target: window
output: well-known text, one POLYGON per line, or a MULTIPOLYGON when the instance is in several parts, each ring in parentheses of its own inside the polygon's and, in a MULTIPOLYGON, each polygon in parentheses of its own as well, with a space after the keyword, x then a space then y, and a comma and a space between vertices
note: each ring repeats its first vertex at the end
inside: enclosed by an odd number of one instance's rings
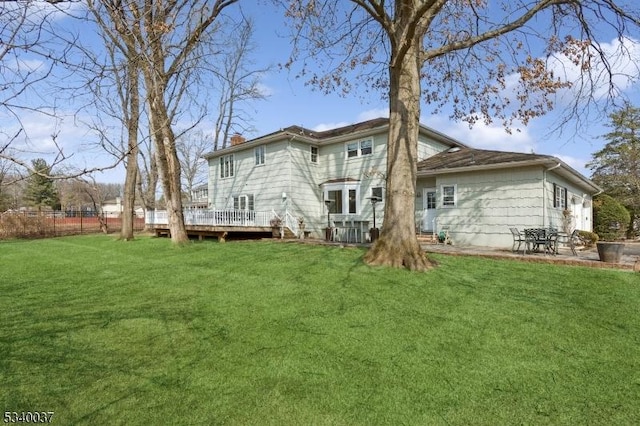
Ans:
POLYGON ((311 153, 310 159, 312 163, 318 163, 318 147, 311 146, 310 149, 310 155, 311 153))
POLYGON ((222 157, 220 157, 220 178, 234 177, 234 168, 233 153, 222 157))
POLYGON ((563 187, 553 183, 554 195, 554 207, 559 208, 565 210, 567 207, 567 188, 563 187))
POLYGON ((371 190, 371 194, 372 198, 375 197, 380 201, 383 201, 383 188, 381 187, 373 187, 371 190))
POLYGON ((452 207, 456 206, 457 199, 456 198, 456 185, 442 185, 442 203, 443 207, 452 207))
POLYGON ((358 155, 358 143, 350 143, 348 144, 347 145, 347 156, 348 158, 357 157, 358 155))
POLYGON ((324 196, 324 200, 332 200, 328 205, 329 213, 336 214, 359 214, 360 210, 360 184, 351 182, 347 183, 339 183, 325 184, 323 190, 324 196))
POLYGON ((254 211, 254 197, 252 193, 247 195, 241 195, 233 197, 233 206, 234 210, 247 210, 254 211))
POLYGON ((331 190, 327 192, 327 200, 334 201, 329 204, 329 213, 343 213, 342 205, 343 191, 341 190, 331 190))
POLYGON ((347 211, 351 214, 356 214, 357 212, 357 205, 356 190, 354 189, 349 189, 348 192, 348 205, 349 211, 347 211))
POLYGON ((265 164, 265 147, 266 146, 262 145, 255 148, 254 147, 255 165, 261 165, 265 164))
POLYGON ((426 209, 436 209, 436 195, 435 191, 430 191, 426 193, 426 209))
POLYGON ((368 140, 360 141, 360 151, 361 155, 368 155, 372 154, 372 141, 373 140, 369 139, 368 140))
POLYGON ((371 155, 373 152, 373 143, 372 139, 367 139, 361 141, 348 143, 346 146, 347 152, 347 158, 351 158, 359 156, 371 155))

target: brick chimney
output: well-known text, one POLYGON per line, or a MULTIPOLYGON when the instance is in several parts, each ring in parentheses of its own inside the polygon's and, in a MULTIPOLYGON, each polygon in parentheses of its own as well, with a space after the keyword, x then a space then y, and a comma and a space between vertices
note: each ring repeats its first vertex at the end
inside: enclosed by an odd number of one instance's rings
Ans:
POLYGON ((243 136, 237 133, 232 136, 231 135, 230 142, 231 146, 235 146, 244 143, 246 140, 243 136))

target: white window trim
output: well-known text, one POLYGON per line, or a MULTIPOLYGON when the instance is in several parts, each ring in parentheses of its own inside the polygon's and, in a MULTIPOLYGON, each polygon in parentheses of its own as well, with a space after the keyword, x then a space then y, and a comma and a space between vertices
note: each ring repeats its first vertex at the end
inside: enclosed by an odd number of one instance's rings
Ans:
POLYGON ((444 208, 454 208, 458 206, 458 193, 457 184, 443 184, 440 189, 441 191, 441 207, 444 208), (445 204, 445 201, 444 196, 445 198, 444 188, 448 188, 449 187, 453 187, 454 194, 453 195, 453 205, 447 204, 445 204))
POLYGON ((235 163, 234 154, 229 154, 220 157, 219 168, 220 166, 220 171, 219 175, 221 179, 225 179, 234 177, 235 171, 235 163), (231 166, 228 171, 228 173, 225 173, 225 169, 228 162, 229 162, 231 166))
POLYGON ((323 200, 327 200, 329 191, 342 191, 342 203, 343 209, 346 209, 346 212, 344 211, 340 213, 334 213, 341 215, 356 215, 361 214, 362 208, 360 201, 360 182, 348 182, 343 183, 327 184, 323 185, 323 200), (349 205, 349 190, 356 190, 356 213, 348 213, 349 205))
POLYGON ((374 143, 373 138, 363 138, 365 139, 360 139, 356 141, 352 141, 345 143, 344 147, 345 153, 345 159, 352 159, 360 157, 373 155, 374 149, 374 143), (362 142, 369 142, 371 146, 371 153, 365 154, 362 153, 362 142), (352 145, 357 143, 357 147, 355 151, 357 155, 349 156, 349 145, 352 145))
POLYGON ((266 145, 260 145, 254 148, 254 160, 255 166, 264 166, 266 162, 266 145), (259 154, 261 150, 261 155, 259 155, 259 154))
POLYGON ((236 195, 232 195, 231 199, 234 210, 251 211, 255 211, 255 196, 252 194, 238 194, 236 195), (241 204, 245 204, 245 208, 241 208, 241 204), (235 205, 237 201, 237 206, 235 205))

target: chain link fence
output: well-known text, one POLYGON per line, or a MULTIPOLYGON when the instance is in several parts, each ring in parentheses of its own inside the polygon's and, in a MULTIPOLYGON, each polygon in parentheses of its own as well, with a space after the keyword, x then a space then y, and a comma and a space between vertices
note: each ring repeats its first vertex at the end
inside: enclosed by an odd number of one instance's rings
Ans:
MULTIPOLYGON (((108 213, 98 214, 94 212, 80 211, 48 211, 44 212, 28 211, 8 212, 0 213, 0 239, 21 238, 41 238, 70 235, 97 233, 115 233, 120 231, 122 223, 121 214, 117 213, 108 213)), ((142 231, 145 227, 144 217, 134 217, 134 231, 142 231)))

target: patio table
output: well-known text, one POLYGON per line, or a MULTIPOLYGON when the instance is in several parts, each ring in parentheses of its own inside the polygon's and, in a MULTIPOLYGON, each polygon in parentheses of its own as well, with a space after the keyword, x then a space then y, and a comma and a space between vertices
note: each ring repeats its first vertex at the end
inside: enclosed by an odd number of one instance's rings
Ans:
POLYGON ((525 246, 524 253, 525 255, 530 246, 533 252, 540 252, 542 248, 543 253, 557 254, 557 249, 558 233, 555 229, 537 228, 524 229, 525 239, 525 246))

